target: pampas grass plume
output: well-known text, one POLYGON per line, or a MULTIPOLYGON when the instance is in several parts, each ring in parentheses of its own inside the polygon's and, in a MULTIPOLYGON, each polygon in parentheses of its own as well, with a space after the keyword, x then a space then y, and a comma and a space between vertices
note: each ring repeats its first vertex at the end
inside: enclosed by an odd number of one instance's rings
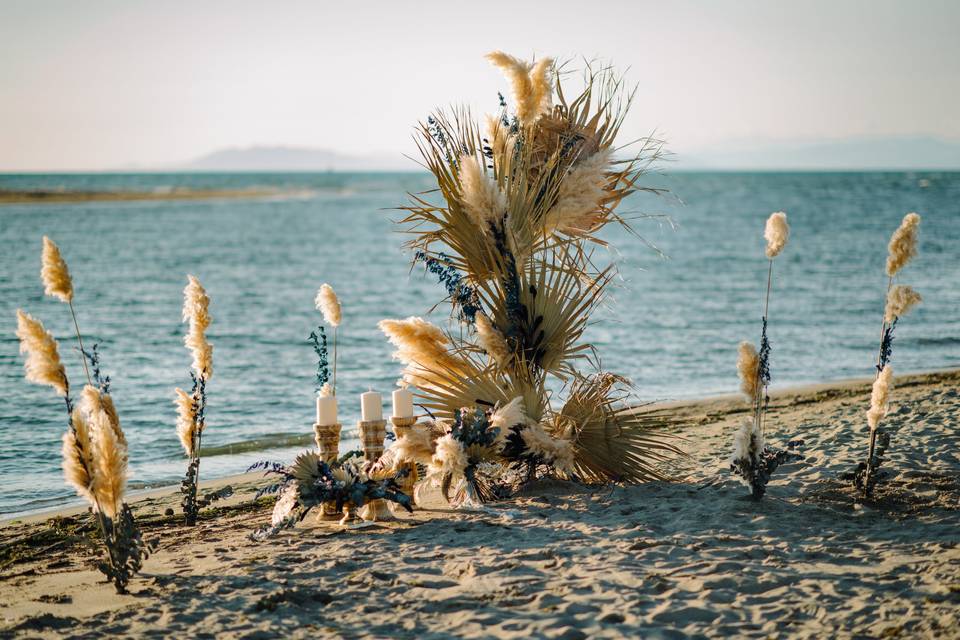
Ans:
POLYGON ((45 294, 59 298, 62 302, 69 303, 73 301, 73 288, 72 281, 67 264, 64 260, 57 245, 45 235, 43 241, 41 276, 45 289, 45 294))
POLYGON ((65 369, 60 359, 57 342, 51 333, 46 330, 41 322, 18 308, 17 315, 18 325, 16 334, 20 341, 20 354, 27 354, 24 366, 26 379, 32 383, 50 385, 60 396, 66 396, 69 388, 65 369))
POLYGON ((509 402, 496 408, 492 413, 490 419, 490 425, 499 430, 496 439, 496 445, 499 450, 506 444, 506 440, 509 436, 513 427, 520 425, 526 425, 530 422, 526 415, 526 411, 524 401, 522 396, 518 396, 509 402))
POLYGON ((891 323, 895 319, 903 316, 913 307, 923 301, 921 295, 912 288, 906 285, 894 285, 890 290, 887 297, 884 316, 884 322, 891 323))
POLYGON ((551 463, 554 468, 563 474, 569 475, 574 472, 574 452, 571 444, 568 440, 552 438, 539 424, 532 424, 520 431, 520 435, 527 449, 532 453, 540 456, 551 463))
POLYGON ((890 365, 885 365, 873 384, 871 395, 871 404, 867 414, 868 423, 870 427, 871 431, 876 429, 880 421, 887 414, 889 397, 892 390, 893 370, 890 365))
POLYGON ((117 411, 110 395, 102 392, 97 388, 91 385, 86 385, 81 393, 80 405, 90 418, 92 424, 102 420, 105 428, 109 428, 113 433, 118 443, 122 448, 126 449, 127 441, 121 427, 117 411))
POLYGON ((741 390, 747 398, 751 401, 755 399, 758 391, 759 379, 759 356, 756 349, 753 344, 747 341, 741 341, 738 351, 737 368, 741 383, 741 390))
POLYGON ((455 439, 452 434, 447 434, 436 441, 434 453, 429 468, 431 474, 451 474, 455 477, 462 476, 469 462, 468 457, 461 443, 455 439))
POLYGON ((749 465, 756 464, 759 460, 759 456, 765 446, 764 436, 760 428, 752 418, 746 418, 734 435, 734 443, 733 452, 729 461, 730 465, 740 460, 749 465))
POLYGON ((104 420, 94 421, 94 433, 93 446, 96 469, 94 481, 94 492, 102 510, 109 518, 114 518, 119 511, 126 486, 127 464, 126 448, 122 446, 110 425, 104 420))
POLYGON ((459 180, 461 188, 461 196, 464 210, 478 228, 485 233, 490 233, 490 224, 496 224, 505 214, 507 207, 506 197, 494 180, 486 174, 475 157, 471 155, 464 155, 460 157, 459 172, 459 180))
POLYGON ((477 313, 475 320, 475 324, 480 345, 491 357, 495 361, 499 367, 504 368, 508 365, 512 356, 512 352, 503 335, 491 322, 487 316, 482 313, 477 313))
POLYGON ((197 376, 206 380, 212 375, 212 354, 213 348, 206 339, 205 333, 211 322, 211 318, 209 314, 209 297, 198 279, 192 275, 188 275, 188 283, 184 290, 183 321, 189 323, 189 329, 184 338, 184 343, 191 352, 193 357, 193 362, 192 366, 197 376))
POLYGON ((908 213, 903 219, 900 226, 893 234, 888 246, 888 254, 886 269, 888 276, 892 277, 901 269, 916 255, 919 227, 922 218, 917 213, 908 213))
POLYGON ((439 327, 419 317, 411 316, 404 320, 386 319, 379 322, 378 326, 392 344, 396 347, 395 358, 406 364, 415 363, 427 366, 439 360, 443 360, 446 355, 446 348, 447 338, 439 327))
POLYGON ((553 63, 553 59, 545 58, 532 65, 500 51, 494 51, 485 56, 495 66, 500 68, 510 83, 517 117, 522 124, 531 124, 550 106, 552 98, 552 84, 549 73, 553 63))
POLYGON ((66 483, 74 488, 79 496, 83 498, 96 508, 96 502, 93 491, 93 464, 89 424, 80 410, 74 409, 70 417, 72 427, 63 435, 62 455, 63 459, 62 466, 66 483))
POLYGON ((777 256, 783 249, 787 243, 789 235, 789 226, 787 222, 787 215, 783 212, 775 212, 770 215, 765 226, 764 237, 767 241, 766 256, 771 259, 777 256))
POLYGON ((192 396, 180 388, 175 388, 175 394, 174 403, 177 409, 177 420, 176 422, 177 434, 187 456, 191 458, 195 457, 195 434, 196 426, 192 396))
POLYGON ((315 303, 316 307, 322 314, 326 323, 335 328, 339 326, 342 318, 340 302, 333 288, 328 284, 324 283, 319 289, 315 298, 315 303))
POLYGON ((116 418, 115 410, 111 411, 106 408, 104 398, 108 397, 95 387, 87 384, 82 391, 80 401, 74 413, 82 415, 87 422, 92 445, 91 454, 94 469, 92 485, 93 492, 100 507, 108 517, 113 518, 119 511, 126 485, 128 452, 124 435, 116 418))
POLYGON ((599 211, 603 199, 606 195, 608 180, 607 174, 609 167, 612 153, 611 149, 604 149, 575 163, 559 185, 557 201, 546 217, 546 224, 548 232, 555 229, 570 234, 574 234, 591 231, 599 220, 599 211))

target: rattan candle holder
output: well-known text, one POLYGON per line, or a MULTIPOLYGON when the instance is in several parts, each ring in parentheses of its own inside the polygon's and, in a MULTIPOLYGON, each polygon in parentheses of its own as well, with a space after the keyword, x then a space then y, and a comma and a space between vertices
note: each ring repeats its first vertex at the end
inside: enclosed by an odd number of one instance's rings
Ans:
MULTIPOLYGON (((328 464, 335 462, 339 456, 339 447, 341 428, 341 423, 330 425, 314 424, 315 439, 319 452, 320 457, 328 464)), ((328 520, 339 519, 341 514, 334 501, 329 501, 321 505, 320 518, 328 520)))
MULTIPOLYGON (((386 435, 386 420, 376 420, 374 421, 360 421, 358 425, 360 438, 366 464, 368 469, 381 458, 384 452, 384 446, 386 435)), ((385 500, 373 500, 366 504, 361 510, 360 514, 363 519, 374 522, 393 519, 394 517, 387 505, 385 500)))
MULTIPOLYGON (((402 491, 411 498, 411 506, 415 505, 414 496, 414 488, 419 479, 418 469, 415 463, 411 462, 404 462, 398 467, 407 471, 406 475, 399 479, 398 483, 402 491)), ((408 436, 415 427, 417 419, 412 417, 408 418, 392 417, 393 430, 398 441, 408 436)))

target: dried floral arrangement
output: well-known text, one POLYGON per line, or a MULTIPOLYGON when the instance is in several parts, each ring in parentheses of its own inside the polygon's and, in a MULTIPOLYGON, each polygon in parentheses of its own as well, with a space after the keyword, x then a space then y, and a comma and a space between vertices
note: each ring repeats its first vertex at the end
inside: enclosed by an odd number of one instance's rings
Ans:
MULTIPOLYGON (((258 492, 257 497, 267 494, 279 494, 273 511, 271 526, 259 529, 251 535, 255 539, 264 539, 293 526, 304 519, 311 509, 328 502, 334 502, 338 512, 346 505, 350 506, 352 513, 370 501, 383 499, 397 503, 408 511, 412 511, 411 498, 400 491, 396 476, 373 480, 361 463, 352 461, 353 453, 345 455, 338 461, 328 464, 315 451, 307 451, 300 454, 291 466, 270 462, 259 462, 250 467, 248 471, 263 470, 268 474, 281 476, 281 481, 263 488, 258 492)), ((344 518, 344 524, 349 518, 349 512, 344 518)))
POLYGON ((872 389, 870 406, 866 414, 870 433, 867 459, 858 464, 854 472, 844 475, 845 479, 851 480, 857 492, 865 498, 870 498, 877 483, 885 477, 885 473, 879 469, 889 444, 890 436, 878 427, 889 410, 889 400, 893 385, 892 350, 895 329, 900 318, 923 300, 920 294, 907 285, 894 284, 895 275, 916 256, 921 217, 915 213, 908 213, 892 236, 888 246, 888 256, 886 262, 887 286, 876 369, 876 376, 872 389))
POLYGON ((41 275, 46 294, 68 303, 87 382, 76 405, 70 394, 70 382, 60 357, 58 342, 41 322, 21 310, 17 312, 20 352, 25 355, 26 379, 31 382, 51 386, 64 400, 69 424, 62 443, 63 467, 66 482, 91 506, 107 555, 106 561, 97 562, 97 567, 114 585, 118 593, 125 593, 130 580, 157 544, 143 539, 130 509, 124 500, 126 487, 128 458, 127 443, 110 391, 110 378, 102 375, 98 348, 95 344, 90 351, 85 351, 73 303, 74 294, 72 278, 57 245, 44 236, 41 275))
POLYGON ((771 347, 768 336, 769 307, 772 282, 774 260, 784 249, 790 236, 786 213, 776 212, 770 215, 765 226, 764 237, 767 243, 765 252, 768 259, 768 268, 759 352, 752 343, 745 341, 739 344, 737 368, 741 383, 741 390, 751 404, 752 415, 742 423, 734 434, 732 454, 729 459, 730 468, 750 489, 752 498, 759 500, 763 496, 771 476, 782 463, 803 458, 795 451, 803 442, 796 440, 788 441, 786 449, 781 450, 768 446, 765 438, 766 414, 769 404, 768 388, 771 381, 770 366, 771 347))
POLYGON ((192 275, 188 275, 188 282, 183 293, 184 297, 182 320, 189 326, 183 342, 192 355, 191 373, 192 387, 190 393, 176 387, 174 403, 177 409, 176 427, 178 436, 189 461, 185 476, 181 483, 182 498, 181 502, 187 526, 195 526, 200 509, 212 502, 233 495, 230 487, 198 497, 199 475, 202 436, 206 423, 207 384, 212 375, 212 360, 213 348, 205 336, 212 319, 209 313, 209 297, 199 280, 192 275))
POLYGON ((416 131, 424 165, 437 180, 437 191, 412 196, 404 220, 414 257, 445 286, 452 312, 448 330, 417 317, 382 321, 379 326, 396 348, 395 357, 405 365, 401 382, 416 387, 419 401, 435 420, 417 441, 392 454, 396 461, 429 465, 430 479, 466 502, 489 499, 505 468, 526 480, 544 472, 588 482, 634 482, 665 478, 657 464, 681 452, 663 428, 673 422, 669 412, 626 405, 632 389, 625 378, 603 371, 581 373, 580 363, 598 365, 593 346, 581 340, 591 314, 603 300, 616 271, 613 264, 602 265, 593 247, 605 245, 597 235, 608 223, 628 224, 615 210, 634 191, 658 191, 638 183, 660 154, 661 143, 649 138, 640 141, 638 152, 621 160, 614 142, 634 96, 614 70, 585 68, 582 90, 571 96, 564 91, 567 75, 548 58, 526 62, 496 51, 486 57, 505 74, 512 87, 513 110, 501 94, 498 112, 478 125, 467 108, 433 114, 416 131), (562 402, 547 394, 552 382, 563 387, 562 402))

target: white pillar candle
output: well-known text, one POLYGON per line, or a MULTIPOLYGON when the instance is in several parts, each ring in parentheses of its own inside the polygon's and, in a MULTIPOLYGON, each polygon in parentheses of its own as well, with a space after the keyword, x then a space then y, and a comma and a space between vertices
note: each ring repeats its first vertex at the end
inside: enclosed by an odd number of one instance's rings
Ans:
POLYGON ((379 421, 383 419, 382 415, 382 398, 380 393, 371 390, 361 394, 361 409, 362 419, 364 422, 379 421))
POLYGON ((393 417, 398 418, 413 418, 413 394, 409 389, 401 388, 393 391, 392 395, 393 407, 393 417))
POLYGON ((328 426, 337 424, 337 400, 335 396, 326 396, 318 395, 316 399, 316 424, 323 426, 328 426))

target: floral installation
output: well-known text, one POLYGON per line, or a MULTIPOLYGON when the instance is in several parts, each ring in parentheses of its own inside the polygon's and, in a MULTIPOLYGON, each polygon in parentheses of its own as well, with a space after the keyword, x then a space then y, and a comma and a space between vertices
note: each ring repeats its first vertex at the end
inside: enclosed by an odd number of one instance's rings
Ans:
POLYGON ((412 511, 410 497, 401 492, 395 476, 378 479, 371 478, 361 463, 352 461, 352 453, 328 465, 315 451, 307 451, 300 454, 291 466, 266 461, 253 464, 247 471, 264 470, 266 474, 280 476, 281 480, 260 490, 257 495, 275 494, 279 496, 274 508, 270 526, 258 530, 251 535, 255 539, 264 539, 294 526, 305 518, 310 510, 327 502, 335 502, 338 511, 348 504, 358 508, 370 501, 382 499, 395 502, 408 511, 412 511))
POLYGON ((189 459, 187 471, 181 483, 182 505, 186 523, 189 527, 195 525, 200 510, 211 502, 230 495, 233 490, 214 492, 198 498, 198 493, 202 435, 206 424, 206 388, 213 371, 212 360, 213 348, 205 336, 212 319, 209 313, 209 297, 199 280, 188 274, 188 283, 183 291, 184 299, 182 315, 183 322, 188 324, 188 330, 184 338, 185 345, 192 355, 191 375, 192 387, 190 393, 176 387, 174 403, 177 410, 177 433, 185 453, 189 459))
POLYGON ((642 139, 631 156, 615 142, 634 95, 610 67, 584 69, 581 86, 571 93, 572 75, 548 57, 529 62, 495 51, 487 59, 502 70, 510 86, 511 106, 500 94, 496 111, 478 123, 466 107, 432 114, 418 129, 417 142, 425 165, 439 186, 430 196, 412 194, 402 222, 411 238, 406 247, 445 286, 451 313, 447 328, 417 317, 384 320, 379 325, 396 349, 394 356, 403 364, 402 383, 416 388, 420 405, 435 418, 424 431, 432 441, 406 445, 415 451, 390 455, 429 466, 426 482, 435 482, 452 501, 464 505, 496 498, 506 477, 526 481, 545 474, 588 482, 638 482, 666 477, 658 465, 681 452, 665 429, 676 422, 670 412, 628 405, 632 389, 625 378, 605 371, 584 371, 582 365, 598 365, 594 347, 581 339, 591 314, 606 298, 606 290, 617 274, 613 264, 600 264, 601 231, 610 222, 630 227, 616 211, 624 198, 637 191, 660 192, 640 182, 661 154, 661 143, 653 138, 642 139), (561 396, 547 393, 556 385, 566 390, 561 396))
POLYGON ((41 276, 47 294, 54 296, 69 305, 83 366, 88 382, 83 388, 76 404, 70 394, 71 389, 65 366, 60 359, 58 342, 40 321, 21 310, 17 310, 17 332, 21 354, 25 355, 25 377, 30 382, 49 386, 64 399, 68 426, 62 440, 63 471, 66 482, 90 505, 106 552, 106 560, 97 562, 96 568, 113 583, 117 593, 126 593, 129 582, 141 568, 143 562, 156 547, 156 542, 144 540, 129 507, 124 500, 128 471, 127 441, 110 391, 110 378, 102 373, 98 345, 94 344, 90 351, 85 351, 73 304, 74 294, 73 283, 66 264, 56 244, 44 236, 41 276))
POLYGON ((768 388, 771 381, 770 364, 771 347, 768 335, 769 310, 774 260, 787 245, 790 230, 785 212, 775 212, 770 215, 765 223, 764 236, 766 243, 765 255, 768 259, 768 269, 761 327, 760 350, 748 341, 741 342, 738 348, 737 369, 740 380, 740 389, 751 405, 752 417, 741 424, 735 432, 733 438, 733 450, 728 462, 730 468, 750 489, 752 497, 757 500, 762 498, 772 474, 783 463, 803 459, 797 450, 803 443, 798 440, 788 441, 785 451, 768 446, 765 436, 766 414, 769 404, 768 388))
POLYGON ((886 473, 880 470, 884 455, 889 447, 890 436, 879 427, 889 408, 889 399, 893 386, 893 369, 891 363, 893 351, 894 331, 899 320, 922 301, 922 296, 909 286, 894 283, 896 275, 917 255, 919 228, 921 217, 915 213, 907 213, 893 234, 889 243, 886 264, 887 285, 876 368, 876 374, 871 393, 871 402, 866 414, 869 431, 869 443, 866 460, 860 462, 852 473, 845 474, 844 478, 851 481, 856 491, 865 498, 871 498, 877 483, 886 477, 886 473))

